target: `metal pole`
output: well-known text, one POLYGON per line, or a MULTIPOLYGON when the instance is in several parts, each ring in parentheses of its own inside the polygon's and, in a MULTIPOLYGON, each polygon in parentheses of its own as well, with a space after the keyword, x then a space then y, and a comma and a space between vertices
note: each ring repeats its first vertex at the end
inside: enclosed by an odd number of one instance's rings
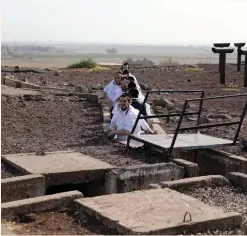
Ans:
POLYGON ((220 84, 225 84, 225 71, 226 57, 226 53, 221 52, 220 55, 220 84))
POLYGON ((245 53, 245 66, 244 79, 244 87, 247 87, 247 53, 245 53))
POLYGON ((219 72, 221 72, 221 63, 220 65, 221 57, 221 53, 219 53, 219 72))
MULTIPOLYGON (((199 126, 201 113, 203 104, 203 100, 201 100, 200 103, 199 107, 199 111, 197 119, 196 126, 199 126)), ((201 98, 204 98, 204 91, 202 91, 201 98)), ((197 134, 198 130, 198 128, 196 131, 197 134)))
POLYGON ((175 143, 180 127, 184 116, 184 114, 186 110, 188 103, 188 102, 186 99, 183 107, 182 112, 179 119, 175 132, 173 138, 171 145, 168 151, 168 157, 170 157, 175 143))
POLYGON ((233 145, 236 144, 239 133, 242 125, 242 123, 246 114, 247 106, 247 99, 244 107, 243 112, 241 115, 240 121, 237 129, 236 132, 233 143, 233 145))
POLYGON ((238 51, 237 56, 237 72, 241 71, 241 47, 238 47, 237 53, 238 51))
MULTIPOLYGON (((135 122, 133 127, 131 131, 131 134, 133 134, 135 130, 139 120, 141 116, 141 112, 142 112, 145 106, 147 99, 149 95, 149 93, 148 91, 145 97, 141 108, 138 114, 135 122)), ((129 143, 131 138, 128 134, 127 143, 127 147, 129 147, 129 143)))

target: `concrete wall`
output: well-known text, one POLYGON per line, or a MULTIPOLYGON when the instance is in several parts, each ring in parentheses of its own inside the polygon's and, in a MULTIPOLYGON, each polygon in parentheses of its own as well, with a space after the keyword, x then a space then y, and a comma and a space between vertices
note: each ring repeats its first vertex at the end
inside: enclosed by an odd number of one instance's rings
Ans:
POLYGON ((228 174, 228 178, 231 182, 234 185, 243 189, 246 189, 247 191, 247 174, 245 174, 237 172, 232 172, 228 174))
POLYGON ((239 172, 247 174, 247 160, 246 158, 230 154, 222 151, 211 149, 207 149, 203 150, 178 152, 176 152, 172 155, 178 158, 179 158, 187 160, 198 164, 199 170, 199 175, 216 175, 214 174, 226 176, 231 172, 239 172))
POLYGON ((32 84, 13 79, 13 77, 7 76, 5 76, 4 79, 1 79, 1 84, 11 87, 18 88, 24 88, 35 89, 39 89, 39 86, 37 85, 32 84))
POLYGON ((160 164, 146 165, 141 165, 133 166, 125 168, 117 169, 113 170, 106 174, 105 181, 105 194, 115 193, 128 192, 138 190, 148 189, 149 184, 156 183, 169 180, 175 180, 183 178, 185 176, 185 172, 184 168, 173 163, 158 163, 160 164))
POLYGON ((1 203, 6 202, 24 199, 33 197, 42 196, 45 194, 45 181, 44 176, 40 175, 36 175, 32 174, 34 175, 28 175, 22 176, 3 179, 1 181, 1 203))

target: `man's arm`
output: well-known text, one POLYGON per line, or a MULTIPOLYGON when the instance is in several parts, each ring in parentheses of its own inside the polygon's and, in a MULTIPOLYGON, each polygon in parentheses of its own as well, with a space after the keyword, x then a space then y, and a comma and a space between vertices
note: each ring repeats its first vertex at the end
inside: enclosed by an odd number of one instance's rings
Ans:
POLYGON ((145 120, 140 121, 142 122, 141 125, 142 129, 143 129, 149 134, 155 134, 158 132, 156 131, 152 131, 152 130, 148 124, 145 120))
POLYGON ((131 134, 131 132, 124 129, 120 130, 114 130, 109 133, 109 135, 127 135, 131 134))

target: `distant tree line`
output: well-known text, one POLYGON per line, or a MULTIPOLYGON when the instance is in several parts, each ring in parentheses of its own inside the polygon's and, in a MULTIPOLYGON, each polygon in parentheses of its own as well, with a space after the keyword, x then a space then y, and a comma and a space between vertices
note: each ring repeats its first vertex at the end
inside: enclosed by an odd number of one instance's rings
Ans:
POLYGON ((107 48, 106 53, 111 54, 117 54, 118 53, 116 49, 117 48, 110 48, 112 49, 108 49, 107 48))
POLYGON ((137 66, 151 67, 155 65, 154 62, 153 62, 150 60, 149 60, 146 58, 134 60, 133 58, 127 58, 127 59, 123 61, 123 63, 127 62, 131 65, 137 65, 135 66, 139 65, 137 66))

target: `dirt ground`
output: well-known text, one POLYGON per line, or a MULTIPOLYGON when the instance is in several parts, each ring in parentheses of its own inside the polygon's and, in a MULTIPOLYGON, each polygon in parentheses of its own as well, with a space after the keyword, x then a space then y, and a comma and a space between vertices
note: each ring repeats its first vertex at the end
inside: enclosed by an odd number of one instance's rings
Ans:
MULTIPOLYGON (((60 97, 47 94, 49 95, 36 95, 27 98, 23 97, 4 95, 1 96, 2 113, 2 133, 1 146, 2 154, 21 153, 35 152, 40 151, 75 150, 102 160, 117 166, 124 166, 147 163, 154 163, 162 161, 162 158, 151 152, 140 152, 140 149, 134 150, 126 150, 125 147, 119 144, 110 142, 106 137, 103 131, 102 118, 99 105, 76 97, 60 97)), ((6 168, 2 168, 2 178, 10 177, 9 173, 6 168)))
MULTIPOLYGON (((227 64, 226 69, 226 85, 224 86, 219 84, 219 78, 218 65, 210 64, 202 64, 198 65, 199 69, 192 66, 178 65, 161 67, 145 68, 133 68, 131 71, 137 78, 142 87, 146 87, 156 89, 195 90, 204 90, 207 97, 208 96, 235 94, 247 92, 247 88, 243 88, 243 67, 241 72, 236 72, 236 65, 227 64)), ((81 87, 83 92, 93 89, 102 89, 113 77, 117 69, 113 70, 99 71, 75 70, 71 70, 59 69, 59 76, 55 76, 53 71, 48 71, 42 70, 42 74, 28 73, 18 73, 4 72, 7 74, 14 74, 16 79, 33 83, 39 85, 73 89, 77 86, 81 87)), ((220 122, 228 122, 234 120, 239 119, 241 113, 245 102, 246 97, 235 98, 220 100, 215 100, 205 101, 203 105, 201 124, 215 123, 220 122), (213 116, 219 114, 225 116, 221 119, 213 116)), ((247 120, 245 117, 239 137, 240 142, 237 146, 218 148, 231 153, 247 157, 247 120)), ((228 127, 220 127, 202 130, 200 132, 222 138, 233 139, 237 126, 230 126, 228 127)), ((175 109, 180 109, 183 103, 185 98, 194 98, 198 96, 179 94, 171 95, 154 93, 147 102, 152 103, 154 99, 158 99, 164 96, 175 104, 175 109)), ((163 118, 161 125, 168 131, 175 128, 176 123, 173 118, 168 125, 163 118)), ((195 125, 194 116, 190 119, 185 120, 184 125, 195 125)), ((162 113, 163 107, 153 105, 155 113, 162 113)), ((196 111, 198 108, 198 103, 192 101, 191 110, 196 111)), ((11 71, 11 68, 3 67, 3 71, 11 71)), ((86 147, 84 151, 88 151, 86 147)))
POLYGON ((94 220, 90 220, 75 209, 68 209, 64 208, 57 211, 44 212, 40 213, 32 213, 24 215, 20 215, 16 216, 9 220, 4 222, 7 226, 11 228, 15 233, 22 235, 26 235, 30 234, 35 235, 116 235, 117 232, 112 231, 100 224, 94 220))

